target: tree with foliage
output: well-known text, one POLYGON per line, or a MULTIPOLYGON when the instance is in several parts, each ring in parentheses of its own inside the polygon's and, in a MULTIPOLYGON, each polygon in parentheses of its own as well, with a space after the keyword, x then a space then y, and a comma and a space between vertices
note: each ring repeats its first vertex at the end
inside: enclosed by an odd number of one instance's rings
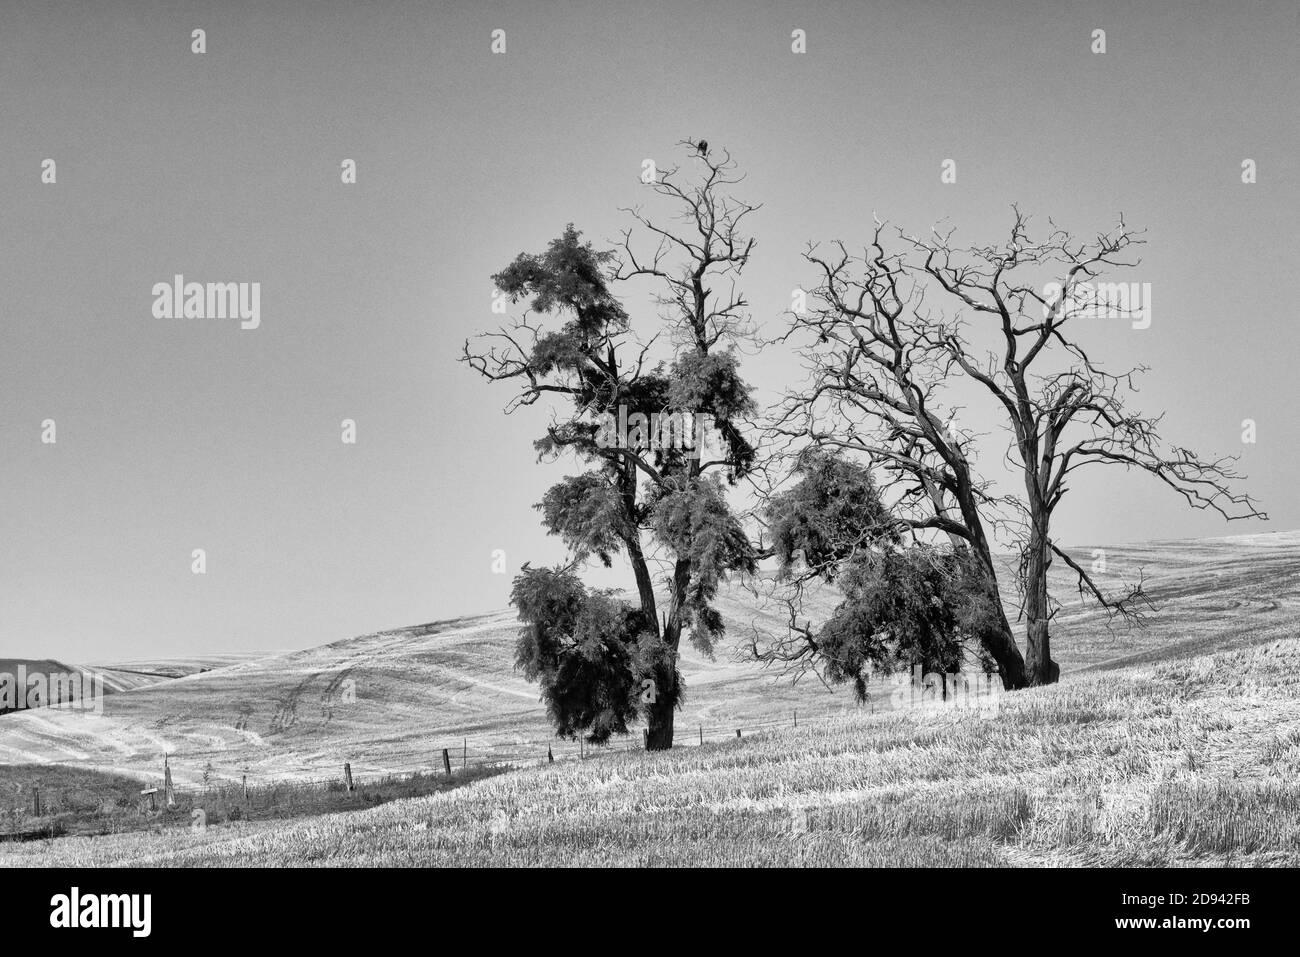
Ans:
POLYGON ((919 667, 922 672, 944 674, 962 670, 973 660, 986 672, 996 666, 985 650, 984 634, 1000 628, 995 589, 991 588, 982 565, 967 551, 908 541, 909 522, 888 510, 869 468, 838 453, 810 447, 798 458, 793 472, 798 482, 769 498, 764 513, 780 568, 778 578, 790 586, 784 598, 790 610, 789 633, 754 655, 763 662, 803 663, 831 682, 852 681, 860 701, 866 698, 866 680, 873 674, 919 667), (837 587, 844 597, 821 627, 798 623, 804 586, 817 581, 837 587))
POLYGON ((602 742, 644 717, 650 750, 671 748, 674 714, 685 692, 677 663, 682 633, 709 655, 725 627, 712 602, 721 581, 732 573, 753 571, 758 556, 727 500, 726 487, 750 473, 756 452, 741 434, 742 421, 754 411, 750 388, 740 376, 736 342, 752 332, 746 304, 734 285, 755 245, 742 234, 742 221, 757 208, 730 198, 729 189, 741 180, 729 153, 691 149, 693 174, 667 169, 647 189, 670 210, 664 223, 637 207, 617 250, 597 250, 571 225, 541 254, 522 254, 492 279, 513 302, 528 301, 525 317, 464 347, 462 361, 488 380, 508 382, 518 388, 506 412, 550 399, 555 418, 535 444, 540 460, 568 453, 586 468, 549 489, 538 506, 547 531, 562 538, 572 554, 568 565, 551 570, 523 566, 511 596, 523 624, 515 659, 526 675, 539 683, 558 734, 602 742), (647 280, 656 285, 660 313, 657 333, 644 342, 638 337, 611 284, 647 280), (585 588, 576 571, 593 558, 610 567, 618 555, 627 560, 636 583, 637 604, 585 588), (663 611, 651 562, 665 564, 663 611), (717 448, 704 442, 703 422, 718 436, 717 448), (641 232, 652 237, 646 252, 636 248, 641 232))

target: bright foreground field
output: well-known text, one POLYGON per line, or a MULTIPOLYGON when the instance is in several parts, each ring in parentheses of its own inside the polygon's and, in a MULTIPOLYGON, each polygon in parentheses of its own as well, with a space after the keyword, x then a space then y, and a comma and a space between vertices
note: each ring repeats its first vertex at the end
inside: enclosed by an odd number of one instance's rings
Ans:
POLYGON ((1058 686, 1003 696, 995 715, 945 709, 839 716, 741 739, 663 753, 630 752, 512 772, 434 796, 396 801, 378 808, 293 822, 227 823, 196 834, 183 824, 149 833, 0 845, 0 865, 629 865, 1243 865, 1300 865, 1300 640, 1288 639, 1248 649, 1071 678, 1058 686))

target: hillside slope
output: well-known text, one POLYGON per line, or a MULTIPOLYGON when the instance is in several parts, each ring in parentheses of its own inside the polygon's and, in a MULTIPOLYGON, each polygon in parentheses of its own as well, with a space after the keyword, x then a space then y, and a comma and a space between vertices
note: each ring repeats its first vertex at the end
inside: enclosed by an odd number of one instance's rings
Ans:
MULTIPOLYGON (((237 778, 247 771, 253 781, 334 777, 346 760, 358 775, 436 767, 447 747, 454 759, 486 759, 542 760, 549 745, 560 758, 578 753, 576 744, 553 743, 538 692, 511 668, 517 623, 511 611, 350 638, 301 652, 238 663, 108 696, 103 716, 50 708, 0 717, 0 763, 74 763, 111 772, 157 777, 168 753, 178 783, 195 783, 208 766, 216 777, 237 778)), ((1055 626, 1053 651, 1066 674, 1265 643, 1300 632, 1300 533, 1106 547, 1107 579, 1117 586, 1144 570, 1148 590, 1160 607, 1145 630, 1107 629, 1101 614, 1072 605, 1062 610, 1055 626)), ((782 608, 757 604, 749 593, 734 585, 720 596, 719 606, 728 622, 730 638, 712 662, 687 649, 683 663, 688 695, 678 718, 678 741, 721 740, 743 726, 751 733, 764 723, 792 724, 796 708, 802 724, 813 716, 855 709, 848 688, 828 690, 809 677, 797 685, 734 657, 754 631, 771 634, 783 627, 782 608)), ((1062 596, 1069 595, 1068 577, 1054 569, 1062 596)), ((820 602, 823 614, 834 600, 828 596, 820 602)))
POLYGON ((633 752, 519 770, 433 796, 394 801, 381 807, 294 822, 225 822, 195 834, 183 819, 159 831, 0 846, 0 865, 287 866, 830 866, 1179 865, 1295 866, 1300 863, 1300 640, 1290 639, 1209 656, 1067 677, 1060 684, 1005 696, 995 714, 942 709, 847 714, 672 752, 633 752))

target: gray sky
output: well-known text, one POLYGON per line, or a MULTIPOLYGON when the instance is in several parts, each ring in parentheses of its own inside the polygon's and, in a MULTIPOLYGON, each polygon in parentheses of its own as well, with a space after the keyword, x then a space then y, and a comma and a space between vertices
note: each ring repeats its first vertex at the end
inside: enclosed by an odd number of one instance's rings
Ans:
MULTIPOLYGON (((1078 482, 1054 529, 1059 541, 1101 543, 1295 528, 1297 322, 1298 5, 1292 2, 1198 3, 695 3, 6 3, 0 6, 0 186, 4 293, 0 311, 0 653, 85 660, 306 646, 372 630, 503 607, 517 565, 558 559, 561 546, 543 535, 531 505, 566 468, 538 469, 529 443, 547 419, 542 409, 501 417, 508 390, 488 386, 455 361, 463 338, 493 326, 490 275, 522 250, 538 250, 571 219, 596 242, 618 236, 621 207, 646 199, 637 182, 642 158, 671 161, 673 143, 689 135, 729 147, 750 175, 739 195, 765 206, 752 223, 759 245, 744 286, 758 319, 774 323, 807 273, 797 257, 806 239, 865 239, 873 211, 917 231, 946 216, 971 243, 1002 236, 1012 202, 1088 236, 1110 227, 1117 212, 1148 232, 1143 266, 1125 278, 1152 283, 1154 323, 1140 332, 1117 324, 1095 343, 1107 361, 1150 364, 1139 405, 1168 412, 1165 434, 1197 450, 1236 453, 1273 522, 1245 527, 1186 510, 1152 483, 1106 471, 1078 482), (261 282, 261 328, 242 332, 234 320, 154 319, 151 288, 178 273, 196 281, 261 282), (1241 420, 1258 420, 1258 444, 1241 445, 1241 420), (491 574, 491 552, 505 549, 511 574, 491 574), (341 419, 358 422, 357 445, 340 443, 341 419), (1258 184, 1240 183, 1242 159, 1258 162, 1258 184), (792 29, 807 30, 808 53, 790 53, 792 29), (192 549, 207 550, 207 575, 191 574, 192 549), (358 162, 357 185, 339 182, 344 158, 358 162), (957 160, 957 184, 939 183, 943 159, 957 160), (207 53, 190 53, 192 29, 206 29, 207 53), (57 445, 40 443, 44 419, 57 420, 57 445), (490 32, 505 29, 507 53, 490 53, 490 32), (57 184, 41 184, 43 159, 57 161, 57 184), (1095 28, 1107 30, 1107 54, 1089 51, 1095 28)), ((789 358, 769 349, 745 369, 767 391, 795 369, 789 358)), ((644 290, 629 290, 629 304, 645 319, 644 290)))

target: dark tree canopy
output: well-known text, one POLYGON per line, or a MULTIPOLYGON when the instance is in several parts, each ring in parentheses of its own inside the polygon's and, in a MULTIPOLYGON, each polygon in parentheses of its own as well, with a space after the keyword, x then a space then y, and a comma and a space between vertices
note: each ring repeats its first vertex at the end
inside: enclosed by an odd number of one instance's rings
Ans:
POLYGON ((868 468, 843 456, 812 448, 802 454, 792 470, 799 480, 793 487, 770 498, 765 509, 773 551, 787 577, 809 575, 834 580, 841 565, 878 543, 892 543, 900 540, 896 521, 885 506, 868 468))
POLYGON ((792 583, 789 651, 779 647, 768 659, 804 655, 829 682, 851 681, 859 698, 865 700, 867 678, 873 673, 887 673, 916 665, 928 672, 956 672, 975 660, 984 671, 993 664, 981 646, 984 635, 1000 626, 992 589, 980 562, 965 551, 906 542, 900 530, 907 525, 887 509, 868 467, 847 457, 813 447, 801 454, 793 472, 799 481, 769 499, 765 513, 783 579, 792 583), (798 596, 805 584, 819 580, 838 587, 844 598, 819 629, 797 620, 798 596))
POLYGON ((888 673, 917 666, 924 672, 947 673, 971 670, 972 663, 985 672, 994 666, 980 644, 981 633, 999 626, 982 567, 968 555, 939 547, 916 545, 907 548, 887 547, 857 557, 845 567, 839 583, 846 597, 815 636, 819 656, 825 666, 824 674, 832 681, 852 681, 859 700, 866 700, 866 679, 873 673, 888 673))
POLYGON ((515 580, 511 599, 524 625, 516 646, 516 664, 529 680, 538 682, 557 733, 568 738, 583 732, 593 743, 603 743, 616 734, 627 734, 629 724, 637 719, 648 686, 661 663, 656 640, 639 610, 603 591, 588 591, 573 572, 561 569, 533 569, 525 565, 515 580))

